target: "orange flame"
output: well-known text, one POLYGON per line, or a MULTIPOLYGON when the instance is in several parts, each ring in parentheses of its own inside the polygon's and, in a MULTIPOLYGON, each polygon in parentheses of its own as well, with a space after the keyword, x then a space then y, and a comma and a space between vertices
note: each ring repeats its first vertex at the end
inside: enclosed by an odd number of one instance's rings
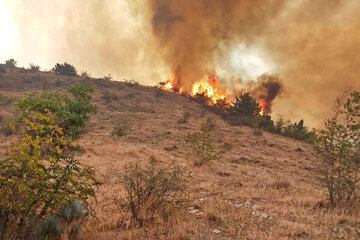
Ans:
MULTIPOLYGON (((193 84, 191 93, 188 94, 194 97, 201 95, 205 96, 207 98, 214 104, 218 103, 220 101, 226 101, 226 93, 222 90, 221 90, 217 81, 214 76, 205 76, 197 82, 193 84)), ((182 84, 180 84, 177 77, 175 73, 174 73, 169 76, 165 82, 161 83, 161 89, 172 92, 176 92, 181 94, 183 93, 182 84)))
POLYGON ((267 103, 265 102, 267 101, 262 100, 264 101, 260 101, 259 105, 261 109, 259 113, 259 114, 263 116, 264 114, 265 116, 265 111, 267 103))
POLYGON ((181 94, 183 92, 182 88, 182 84, 178 83, 177 77, 176 76, 174 72, 173 74, 169 75, 169 76, 165 82, 161 83, 162 86, 160 87, 164 90, 173 92, 177 92, 181 94))
POLYGON ((226 93, 219 88, 217 80, 212 76, 204 76, 201 80, 195 83, 192 88, 192 96, 201 95, 203 95, 209 99, 210 99, 213 104, 216 104, 219 100, 224 101, 226 98, 226 93))

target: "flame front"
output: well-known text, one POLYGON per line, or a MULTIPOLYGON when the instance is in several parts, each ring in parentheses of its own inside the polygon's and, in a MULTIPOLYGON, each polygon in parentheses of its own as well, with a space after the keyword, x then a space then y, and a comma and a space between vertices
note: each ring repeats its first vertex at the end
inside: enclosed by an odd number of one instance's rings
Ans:
POLYGON ((195 83, 192 88, 192 96, 203 95, 209 99, 210 99, 213 104, 215 104, 220 101, 224 101, 226 98, 226 93, 219 88, 217 80, 212 76, 204 76, 201 80, 195 83))

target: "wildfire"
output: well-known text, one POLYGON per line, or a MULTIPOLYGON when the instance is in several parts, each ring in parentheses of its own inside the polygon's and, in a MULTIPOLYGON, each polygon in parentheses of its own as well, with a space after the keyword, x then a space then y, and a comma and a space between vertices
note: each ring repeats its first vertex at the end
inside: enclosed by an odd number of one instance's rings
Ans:
POLYGON ((215 104, 219 101, 224 101, 226 98, 226 93, 219 88, 217 80, 212 76, 204 76, 201 80, 194 84, 192 88, 192 95, 194 96, 199 95, 203 95, 208 98, 215 104))
MULTIPOLYGON (((232 105, 227 97, 226 92, 222 90, 219 86, 217 79, 212 75, 207 75, 200 79, 200 80, 193 84, 191 92, 187 92, 187 91, 183 89, 182 84, 178 76, 174 73, 169 76, 165 82, 160 83, 162 89, 168 91, 180 94, 184 93, 191 96, 196 97, 200 97, 202 96, 208 99, 210 104, 216 104, 222 102, 232 105)), ((261 109, 259 113, 261 115, 266 115, 267 103, 263 97, 259 97, 259 105, 261 109)))
MULTIPOLYGON (((213 76, 205 76, 197 82, 193 84, 192 89, 190 95, 194 97, 199 96, 203 96, 207 98, 214 104, 218 103, 220 101, 225 101, 226 99, 226 93, 222 90, 221 90, 217 81, 215 77, 213 76)), ((167 79, 166 81, 161 84, 161 88, 168 91, 181 93, 183 92, 182 85, 178 83, 178 78, 177 80, 176 74, 171 74, 167 79)))
POLYGON ((170 75, 165 82, 161 83, 162 86, 160 87, 164 90, 170 91, 172 92, 176 92, 181 94, 183 92, 182 88, 182 84, 180 84, 177 78, 175 73, 174 73, 170 75))

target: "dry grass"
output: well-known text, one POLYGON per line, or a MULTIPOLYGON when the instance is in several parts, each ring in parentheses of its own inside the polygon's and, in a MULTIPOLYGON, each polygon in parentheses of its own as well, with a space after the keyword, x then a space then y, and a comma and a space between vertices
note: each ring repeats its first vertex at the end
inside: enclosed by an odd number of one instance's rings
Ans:
MULTIPOLYGON (((87 79, 96 87, 95 100, 98 106, 98 114, 93 117, 79 143, 87 152, 81 156, 81 161, 94 167, 100 185, 97 191, 97 203, 93 204, 97 218, 91 218, 86 224, 83 234, 84 239, 265 239, 359 239, 360 227, 359 217, 355 212, 351 213, 342 209, 334 210, 324 207, 317 207, 319 202, 324 200, 326 192, 318 185, 314 173, 317 167, 312 147, 304 143, 263 132, 261 137, 254 135, 254 130, 250 128, 229 126, 216 115, 203 109, 201 105, 190 101, 184 97, 166 92, 158 93, 156 88, 87 79), (119 190, 118 173, 129 163, 146 164, 150 161, 164 167, 171 166, 174 162, 187 170, 185 183, 188 189, 189 206, 156 216, 141 228, 129 223, 129 214, 118 210, 113 201, 115 193, 119 190), (199 129, 202 123, 211 116, 217 127, 214 131, 222 140, 233 144, 234 148, 219 161, 215 161, 195 169, 185 158, 186 151, 184 143, 186 135, 199 129), (133 119, 132 131, 120 138, 111 138, 113 127, 112 119, 122 113, 133 119), (103 105, 102 92, 106 89, 116 92, 118 98, 109 105, 103 105), (191 118, 183 124, 178 124, 185 111, 191 112, 191 118), (167 146, 177 146, 169 151, 167 146)), ((23 73, 4 73, 0 79, 0 94, 18 98, 24 91, 42 91, 41 81, 29 84, 21 81, 23 73)), ((55 76, 49 73, 40 73, 41 79, 46 79, 49 89, 54 89, 56 81, 59 89, 77 81, 85 81, 85 78, 67 78, 55 76)), ((14 138, 0 135, 0 160, 5 157, 4 152, 14 138)), ((12 116, 10 108, 1 109, 2 116, 12 116)))

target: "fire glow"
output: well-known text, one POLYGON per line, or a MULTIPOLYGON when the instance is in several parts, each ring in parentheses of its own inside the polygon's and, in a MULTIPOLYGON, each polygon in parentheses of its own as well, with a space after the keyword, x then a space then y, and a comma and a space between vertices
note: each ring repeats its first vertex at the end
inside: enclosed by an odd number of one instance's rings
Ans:
MULTIPOLYGON (((195 83, 193 84, 191 93, 189 95, 193 96, 191 97, 203 96, 210 100, 211 105, 212 104, 216 104, 220 102, 221 101, 226 103, 227 99, 225 91, 221 90, 219 86, 218 82, 214 76, 209 76, 207 75, 195 83)), ((161 88, 164 90, 177 93, 182 94, 184 91, 175 74, 171 74, 166 81, 162 84, 161 88)))
MULTIPOLYGON (((191 93, 185 92, 180 81, 177 76, 173 73, 168 77, 166 81, 161 84, 161 89, 172 92, 180 94, 185 94, 189 95, 193 97, 198 97, 202 96, 208 99, 208 104, 215 105, 220 103, 224 103, 231 104, 231 102, 227 96, 226 92, 220 88, 217 79, 212 75, 207 75, 202 78, 198 81, 193 84, 191 93)), ((267 105, 265 101, 261 101, 259 105, 261 108, 260 114, 262 115, 265 114, 265 109, 266 105, 267 105)))

